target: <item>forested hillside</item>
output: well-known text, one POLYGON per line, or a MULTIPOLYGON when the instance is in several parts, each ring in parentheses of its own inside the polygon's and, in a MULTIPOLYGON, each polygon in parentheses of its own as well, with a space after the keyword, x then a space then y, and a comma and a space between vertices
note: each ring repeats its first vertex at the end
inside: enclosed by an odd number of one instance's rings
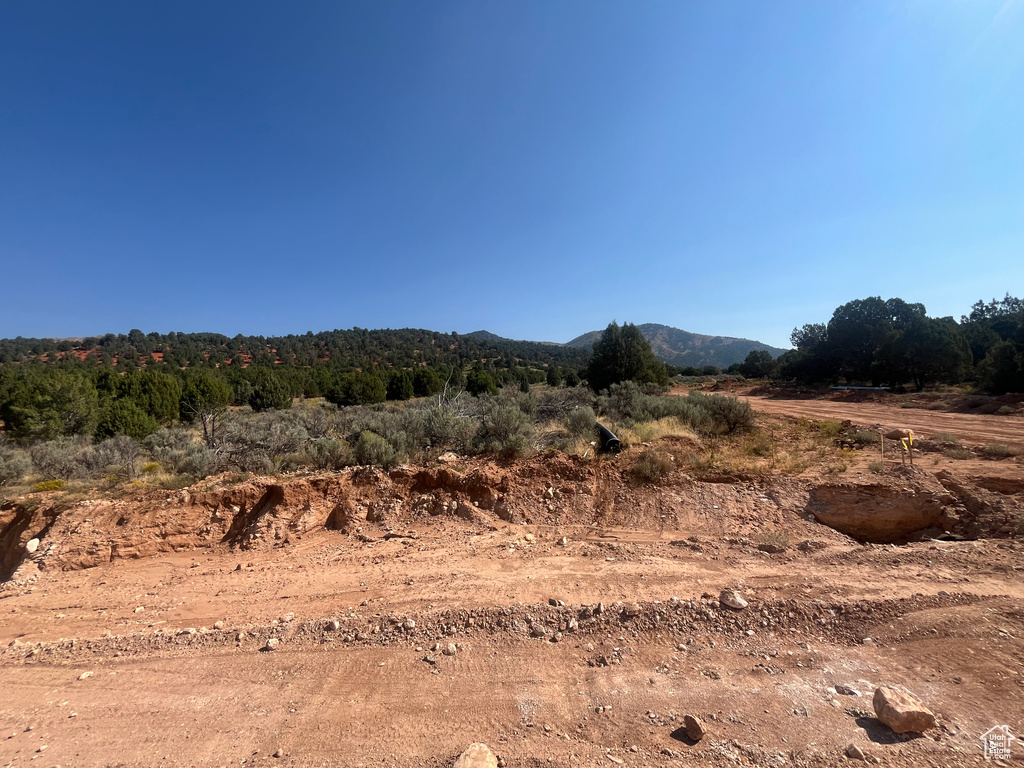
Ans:
MULTIPOLYGON (((724 369, 731 365, 742 362, 751 351, 764 351, 775 357, 787 351, 753 340, 738 338, 697 334, 660 324, 648 323, 637 326, 644 336, 650 343, 654 354, 662 361, 681 368, 686 367, 702 368, 712 366, 724 369)), ((602 331, 592 331, 570 341, 566 345, 590 351, 601 336, 602 331)))

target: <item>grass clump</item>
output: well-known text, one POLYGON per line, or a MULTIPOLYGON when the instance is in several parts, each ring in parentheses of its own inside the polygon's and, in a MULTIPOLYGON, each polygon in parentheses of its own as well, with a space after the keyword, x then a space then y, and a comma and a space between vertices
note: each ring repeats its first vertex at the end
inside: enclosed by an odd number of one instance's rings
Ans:
POLYGON ((982 448, 982 453, 986 458, 995 459, 1001 459, 1012 458, 1018 455, 1020 451, 1012 446, 1002 443, 991 443, 982 448))
POLYGON ((873 461, 868 464, 868 470, 872 472, 877 474, 881 474, 885 472, 886 466, 884 462, 880 461, 873 461))
POLYGON ((647 449, 640 453, 629 468, 629 474, 637 481, 643 483, 657 483, 668 477, 675 468, 673 460, 664 452, 653 449, 647 449))
POLYGON ((40 492, 45 492, 61 490, 66 486, 66 481, 62 479, 52 479, 36 483, 33 487, 33 491, 40 492))
POLYGON ((870 430, 862 429, 857 429, 848 435, 850 441, 859 446, 868 446, 876 444, 880 441, 878 433, 870 430))
POLYGON ((971 450, 962 446, 950 446, 952 447, 947 447, 942 450, 943 455, 948 458, 958 460, 963 460, 973 458, 975 454, 971 450))

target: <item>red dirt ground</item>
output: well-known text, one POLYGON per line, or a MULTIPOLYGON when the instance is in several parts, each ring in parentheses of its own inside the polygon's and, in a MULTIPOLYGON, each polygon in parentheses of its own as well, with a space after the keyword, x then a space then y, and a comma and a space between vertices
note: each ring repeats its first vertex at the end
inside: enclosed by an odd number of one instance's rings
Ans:
MULTIPOLYGON (((620 471, 629 454, 599 463, 549 455, 510 465, 470 458, 425 472, 355 470, 283 481, 256 479, 235 487, 213 480, 198 488, 127 499, 0 509, 6 555, 19 554, 29 536, 42 534, 40 547, 0 588, 0 766, 448 766, 471 741, 486 741, 507 766, 724 765, 733 766, 830 766, 845 763, 844 749, 852 742, 883 766, 982 766, 980 735, 996 724, 1024 733, 1024 544, 1014 537, 865 545, 813 521, 805 506, 821 479, 767 478, 729 483, 698 482, 680 470, 661 486, 636 486, 620 471), (941 726, 921 736, 897 736, 875 719, 869 697, 878 684, 904 685, 934 711, 941 726), (678 732, 685 714, 700 716, 708 730, 702 742, 690 743, 678 732), (717 604, 722 588, 739 588, 751 605, 738 613, 717 604), (861 696, 839 695, 834 685, 851 684, 861 696), (758 548, 786 537, 778 555, 758 548), (270 637, 281 640, 275 651, 261 651, 270 637)), ((750 399, 761 410, 955 433, 967 441, 1012 440, 1021 419, 889 410, 750 399)), ((946 502, 961 515, 983 516, 990 507, 1019 511, 1023 489, 984 490, 959 476, 965 495, 946 502)), ((943 493, 930 474, 899 480, 909 496, 943 493)), ((989 477, 1019 476, 1019 462, 986 462, 989 477)), ((925 472, 957 470, 949 461, 925 472)), ((846 484, 879 483, 865 475, 846 484)))

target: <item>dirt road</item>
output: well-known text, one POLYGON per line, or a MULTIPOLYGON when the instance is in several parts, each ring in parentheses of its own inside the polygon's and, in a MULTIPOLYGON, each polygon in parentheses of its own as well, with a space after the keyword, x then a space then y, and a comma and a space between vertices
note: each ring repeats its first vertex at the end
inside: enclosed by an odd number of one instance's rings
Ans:
POLYGON ((923 437, 931 437, 939 433, 952 434, 968 443, 985 444, 995 442, 1024 444, 1024 418, 1016 416, 978 415, 932 411, 915 408, 905 408, 861 402, 851 402, 811 399, 787 399, 771 397, 741 395, 756 410, 768 413, 819 419, 849 420, 862 425, 880 425, 886 429, 909 429, 923 437))

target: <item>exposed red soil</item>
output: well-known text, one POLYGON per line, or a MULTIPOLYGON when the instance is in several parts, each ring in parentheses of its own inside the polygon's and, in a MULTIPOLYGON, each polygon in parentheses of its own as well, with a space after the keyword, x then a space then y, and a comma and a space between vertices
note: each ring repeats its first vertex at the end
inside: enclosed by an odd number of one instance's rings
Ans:
POLYGON ((1024 732, 1024 545, 1003 522, 1020 512, 1024 491, 1011 462, 988 462, 987 485, 952 462, 885 474, 700 482, 680 469, 659 486, 639 485, 628 478, 629 454, 594 463, 554 454, 508 464, 477 458, 386 472, 365 468, 279 480, 215 478, 191 489, 63 505, 59 496, 0 509, 0 546, 9 580, 0 587, 0 764, 85 765, 447 766, 470 742, 486 741, 508 766, 677 765, 829 766, 843 763, 851 742, 886 766, 982 765, 980 735, 996 724, 1024 732), (815 521, 817 512, 860 512, 872 494, 892 518, 936 510, 920 540, 898 545, 861 543, 815 521), (880 684, 906 685, 935 713, 941 726, 921 736, 896 736, 874 718, 869 695, 880 684), (685 714, 698 715, 708 730, 702 742, 690 743, 679 731, 685 714), (717 604, 722 588, 738 588, 751 604, 739 612, 717 604), (944 528, 975 540, 935 541, 944 528), (24 543, 39 535, 39 550, 25 559, 24 543), (839 695, 834 685, 851 684, 862 696, 839 695), (271 637, 281 641, 275 651, 260 651, 271 637))

